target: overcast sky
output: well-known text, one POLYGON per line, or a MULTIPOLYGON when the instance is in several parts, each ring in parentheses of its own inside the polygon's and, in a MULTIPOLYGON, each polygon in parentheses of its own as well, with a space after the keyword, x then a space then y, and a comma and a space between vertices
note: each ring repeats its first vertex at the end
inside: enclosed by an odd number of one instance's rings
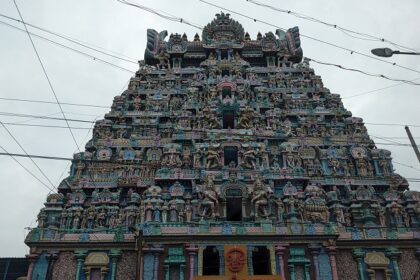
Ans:
MULTIPOLYGON (((142 59, 146 43, 146 29, 150 28, 171 33, 186 33, 191 40, 198 30, 184 24, 171 22, 141 10, 121 4, 115 0, 42 0, 32 1, 16 0, 26 22, 123 54, 136 60, 142 59)), ((325 86, 333 92, 341 95, 345 106, 355 116, 364 118, 370 136, 389 137, 402 137, 385 140, 373 138, 377 143, 408 142, 403 126, 388 126, 372 124, 419 124, 420 87, 404 84, 353 98, 344 98, 353 95, 394 85, 399 83, 311 63, 317 74, 321 75, 325 86)), ((407 0, 401 2, 388 0, 352 1, 335 1, 291 0, 275 1, 261 0, 281 8, 295 11, 358 31, 389 39, 400 44, 420 50, 419 23, 420 0, 407 0)), ((33 38, 60 101, 65 102, 110 106, 114 96, 119 95, 132 74, 38 39, 33 38)), ((10 157, 0 156, 0 257, 11 256, 22 256, 28 252, 23 242, 26 232, 24 228, 34 226, 37 213, 44 203, 49 190, 31 176, 10 157)), ((0 23, 0 97, 55 101, 42 72, 27 35, 0 23)), ((337 30, 315 23, 253 5, 243 0, 228 1, 208 0, 232 9, 286 28, 299 26, 301 33, 369 54, 371 48, 390 46, 384 43, 355 39, 337 30)), ((304 56, 323 61, 407 80, 420 78, 420 73, 403 69, 338 49, 306 38, 301 38, 304 56)), ((7 125, 9 129, 29 154, 69 157, 75 152, 76 147, 67 129, 7 125)), ((202 25, 208 24, 220 9, 211 7, 196 0, 182 1, 136 0, 141 4, 162 10, 202 25)), ((57 105, 0 100, 0 121, 6 122, 65 126, 65 122, 4 116, 2 112, 62 117, 57 105)), ((394 163, 395 171, 408 178, 420 178, 420 166, 411 147, 377 144, 381 148, 390 150, 395 161, 413 167, 407 167, 394 163)), ((34 159, 55 186, 68 172, 68 162, 34 159)), ((91 120, 102 117, 109 109, 68 106, 62 106, 68 118, 91 120)), ((275 29, 260 23, 233 15, 254 39, 260 30, 262 34, 275 29)), ((395 56, 388 60, 420 71, 420 57, 410 56, 395 56)), ((0 127, 0 145, 10 152, 23 153, 2 126, 0 127)), ((112 58, 72 45, 79 49, 131 70, 136 71, 136 65, 112 58)), ((1 0, 0 13, 15 18, 19 17, 12 0, 1 0)), ((82 148, 91 135, 88 129, 73 129, 75 136, 82 148)), ((18 158, 20 162, 45 182, 48 182, 28 159, 18 158)), ((412 132, 420 144, 420 127, 411 127, 412 132)), ((33 29, 28 28, 32 31, 69 45, 69 43, 33 29)), ((89 124, 71 122, 71 126, 88 128, 89 124)), ((22 27, 19 23, 1 17, 0 20, 22 27)), ((410 183, 411 189, 420 190, 420 183, 410 183)))

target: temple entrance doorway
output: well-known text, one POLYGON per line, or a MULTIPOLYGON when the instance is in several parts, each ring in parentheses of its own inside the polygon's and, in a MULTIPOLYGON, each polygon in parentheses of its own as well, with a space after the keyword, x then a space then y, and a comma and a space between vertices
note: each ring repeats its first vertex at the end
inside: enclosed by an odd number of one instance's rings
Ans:
POLYGON ((233 165, 233 167, 236 167, 238 164, 238 148, 236 147, 231 147, 229 146, 224 148, 224 165, 227 166, 233 165))
POLYGON ((226 195, 226 220, 229 221, 242 221, 242 191, 239 189, 228 189, 226 195))
POLYGON ((235 127, 235 116, 234 111, 230 110, 228 110, 223 112, 223 129, 234 129, 235 127))

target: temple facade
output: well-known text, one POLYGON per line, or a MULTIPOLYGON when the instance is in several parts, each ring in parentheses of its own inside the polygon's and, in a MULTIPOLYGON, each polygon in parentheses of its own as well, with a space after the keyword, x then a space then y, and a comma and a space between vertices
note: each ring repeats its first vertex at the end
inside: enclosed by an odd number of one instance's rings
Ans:
POLYGON ((28 279, 123 280, 137 279, 152 280, 209 280, 213 279, 296 280, 387 280, 418 279, 420 272, 420 193, 409 190, 407 181, 394 172, 390 151, 378 148, 368 134, 362 119, 345 109, 339 95, 331 93, 303 56, 297 27, 260 34, 254 39, 228 14, 220 13, 191 40, 184 35, 148 30, 145 56, 126 90, 114 99, 111 109, 94 127, 92 139, 87 142, 84 152, 74 154, 69 176, 60 183, 57 193, 50 194, 38 215, 38 226, 30 231, 25 242, 30 247, 28 279))

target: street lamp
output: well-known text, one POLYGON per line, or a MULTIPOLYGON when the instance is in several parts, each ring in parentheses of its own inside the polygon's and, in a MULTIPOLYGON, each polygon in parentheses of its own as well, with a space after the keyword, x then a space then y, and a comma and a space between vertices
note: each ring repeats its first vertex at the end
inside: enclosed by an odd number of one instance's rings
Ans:
POLYGON ((371 50, 372 54, 382 57, 390 57, 394 54, 398 54, 413 55, 420 55, 420 53, 416 52, 402 52, 397 50, 393 50, 389 48, 377 48, 371 50))

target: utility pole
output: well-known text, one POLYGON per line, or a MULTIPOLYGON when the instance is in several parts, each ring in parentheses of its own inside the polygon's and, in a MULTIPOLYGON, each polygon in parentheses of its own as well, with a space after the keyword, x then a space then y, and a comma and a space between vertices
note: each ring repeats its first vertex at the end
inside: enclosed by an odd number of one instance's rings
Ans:
POLYGON ((420 153, 415 141, 408 126, 405 126, 405 129, 411 144, 413 148, 419 162, 420 164, 420 153))

